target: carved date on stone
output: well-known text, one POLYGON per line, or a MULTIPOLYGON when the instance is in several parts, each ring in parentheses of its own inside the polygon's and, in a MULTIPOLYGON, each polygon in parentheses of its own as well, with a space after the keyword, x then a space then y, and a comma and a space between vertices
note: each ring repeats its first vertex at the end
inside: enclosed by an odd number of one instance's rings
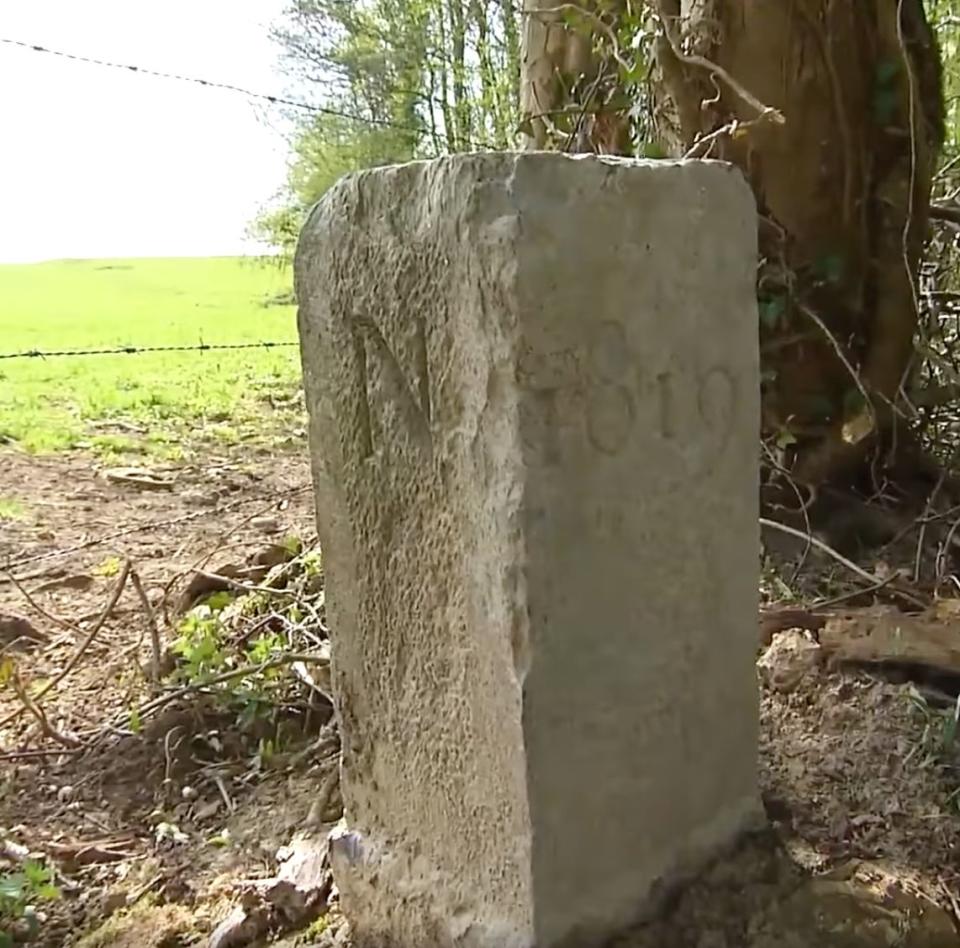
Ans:
POLYGON ((659 357, 660 366, 640 357, 631 349, 624 326, 609 320, 598 325, 584 348, 528 355, 520 367, 519 380, 532 399, 526 410, 533 424, 526 427, 527 447, 533 448, 541 464, 563 463, 557 427, 566 421, 556 408, 559 403, 578 405, 579 423, 586 439, 599 454, 612 457, 619 455, 637 435, 657 438, 663 449, 678 452, 692 477, 706 477, 723 454, 733 431, 739 403, 738 379, 722 364, 704 366, 686 363, 681 359, 659 357))

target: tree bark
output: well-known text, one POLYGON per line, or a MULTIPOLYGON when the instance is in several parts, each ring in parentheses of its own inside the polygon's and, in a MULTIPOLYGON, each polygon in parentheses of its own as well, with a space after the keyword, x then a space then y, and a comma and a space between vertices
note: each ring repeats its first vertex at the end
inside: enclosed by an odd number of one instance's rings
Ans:
POLYGON ((795 441, 794 472, 798 480, 818 484, 852 474, 880 433, 895 433, 912 411, 904 391, 911 371, 917 315, 917 276, 928 219, 931 179, 944 130, 939 55, 920 0, 796 0, 780 3, 751 0, 657 0, 661 26, 657 47, 654 115, 662 144, 673 154, 720 158, 740 166, 758 200, 761 259, 758 280, 764 377, 764 426, 766 435, 788 431, 795 441))
POLYGON ((624 108, 611 102, 619 86, 616 61, 596 48, 595 39, 613 35, 618 16, 625 8, 621 0, 579 0, 575 2, 558 2, 554 0, 524 0, 520 106, 523 131, 529 148, 626 155, 631 149, 629 121, 624 108))

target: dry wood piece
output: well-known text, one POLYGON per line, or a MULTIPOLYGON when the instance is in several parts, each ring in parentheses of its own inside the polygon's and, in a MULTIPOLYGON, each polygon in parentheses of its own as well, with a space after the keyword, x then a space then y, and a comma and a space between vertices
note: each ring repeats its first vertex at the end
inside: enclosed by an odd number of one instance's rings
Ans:
POLYGON ((44 844, 44 849, 52 856, 73 866, 79 866, 119 861, 131 858, 137 854, 136 840, 130 837, 112 837, 86 841, 80 840, 70 842, 51 842, 44 844))
POLYGON ((161 474, 146 469, 129 467, 105 469, 102 473, 104 478, 112 483, 139 487, 150 490, 171 490, 175 481, 174 476, 161 474))
POLYGON ((277 854, 281 865, 275 877, 264 880, 250 880, 239 884, 243 896, 242 901, 215 930, 208 941, 208 948, 236 948, 250 943, 270 928, 298 928, 326 910, 332 882, 329 860, 329 842, 327 834, 319 837, 299 837, 277 854))
POLYGON ((761 609, 759 617, 759 638, 761 645, 766 646, 770 645, 776 634, 792 629, 801 629, 813 632, 818 632, 823 628, 827 617, 823 614, 800 608, 773 608, 769 609, 761 609))
POLYGON ((960 633, 957 622, 960 617, 960 601, 942 600, 923 613, 912 615, 903 613, 892 607, 882 606, 849 611, 832 616, 825 623, 819 634, 820 644, 827 656, 835 661, 916 665, 935 671, 960 676, 960 633))

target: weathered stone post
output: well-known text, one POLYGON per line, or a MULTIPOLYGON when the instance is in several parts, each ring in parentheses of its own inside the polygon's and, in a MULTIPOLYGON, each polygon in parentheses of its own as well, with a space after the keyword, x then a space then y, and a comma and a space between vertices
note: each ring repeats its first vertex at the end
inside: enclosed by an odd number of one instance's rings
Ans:
POLYGON ((372 171, 344 178, 315 208, 301 238, 296 264, 302 347, 317 501, 334 650, 334 684, 343 743, 343 793, 350 832, 335 847, 335 875, 358 945, 408 947, 593 945, 649 910, 662 890, 730 842, 761 813, 756 782, 757 702, 753 663, 756 621, 758 389, 755 206, 740 173, 718 162, 656 163, 529 153, 463 156, 372 171))

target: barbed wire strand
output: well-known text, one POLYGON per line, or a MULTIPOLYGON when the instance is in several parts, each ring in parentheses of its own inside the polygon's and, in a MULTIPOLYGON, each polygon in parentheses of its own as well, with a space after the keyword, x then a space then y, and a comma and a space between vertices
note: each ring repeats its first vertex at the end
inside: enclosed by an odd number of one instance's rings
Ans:
POLYGON ((421 129, 371 117, 361 116, 333 108, 316 105, 278 95, 258 92, 234 84, 150 68, 138 65, 122 63, 55 49, 41 45, 7 37, 0 37, 0 43, 38 53, 96 66, 126 71, 152 77, 178 81, 239 94, 249 98, 265 101, 275 105, 283 105, 311 112, 325 114, 366 124, 419 133, 421 129))
MULTIPOLYGON (((0 37, 0 43, 41 54, 57 57, 76 62, 158 78, 194 84, 208 88, 231 92, 275 105, 281 105, 304 111, 341 118, 364 124, 421 135, 428 132, 427 128, 397 123, 389 120, 359 115, 330 107, 317 105, 279 95, 259 92, 230 83, 213 80, 131 64, 122 63, 51 48, 42 45, 7 37, 0 37)), ((485 142, 466 139, 464 143, 471 147, 488 150, 497 150, 496 146, 485 142)))
POLYGON ((280 491, 240 499, 173 518, 136 524, 120 530, 98 536, 77 544, 47 552, 9 560, 0 567, 0 572, 10 573, 31 564, 64 556, 89 549, 113 540, 163 527, 177 526, 185 523, 237 509, 246 505, 275 500, 305 492, 312 489, 312 483, 307 483, 280 491))
POLYGON ((298 341, 264 341, 255 343, 211 344, 140 346, 122 346, 110 348, 67 350, 25 350, 0 354, 0 360, 24 358, 38 358, 105 355, 123 355, 148 353, 231 350, 268 349, 300 346, 298 341))

